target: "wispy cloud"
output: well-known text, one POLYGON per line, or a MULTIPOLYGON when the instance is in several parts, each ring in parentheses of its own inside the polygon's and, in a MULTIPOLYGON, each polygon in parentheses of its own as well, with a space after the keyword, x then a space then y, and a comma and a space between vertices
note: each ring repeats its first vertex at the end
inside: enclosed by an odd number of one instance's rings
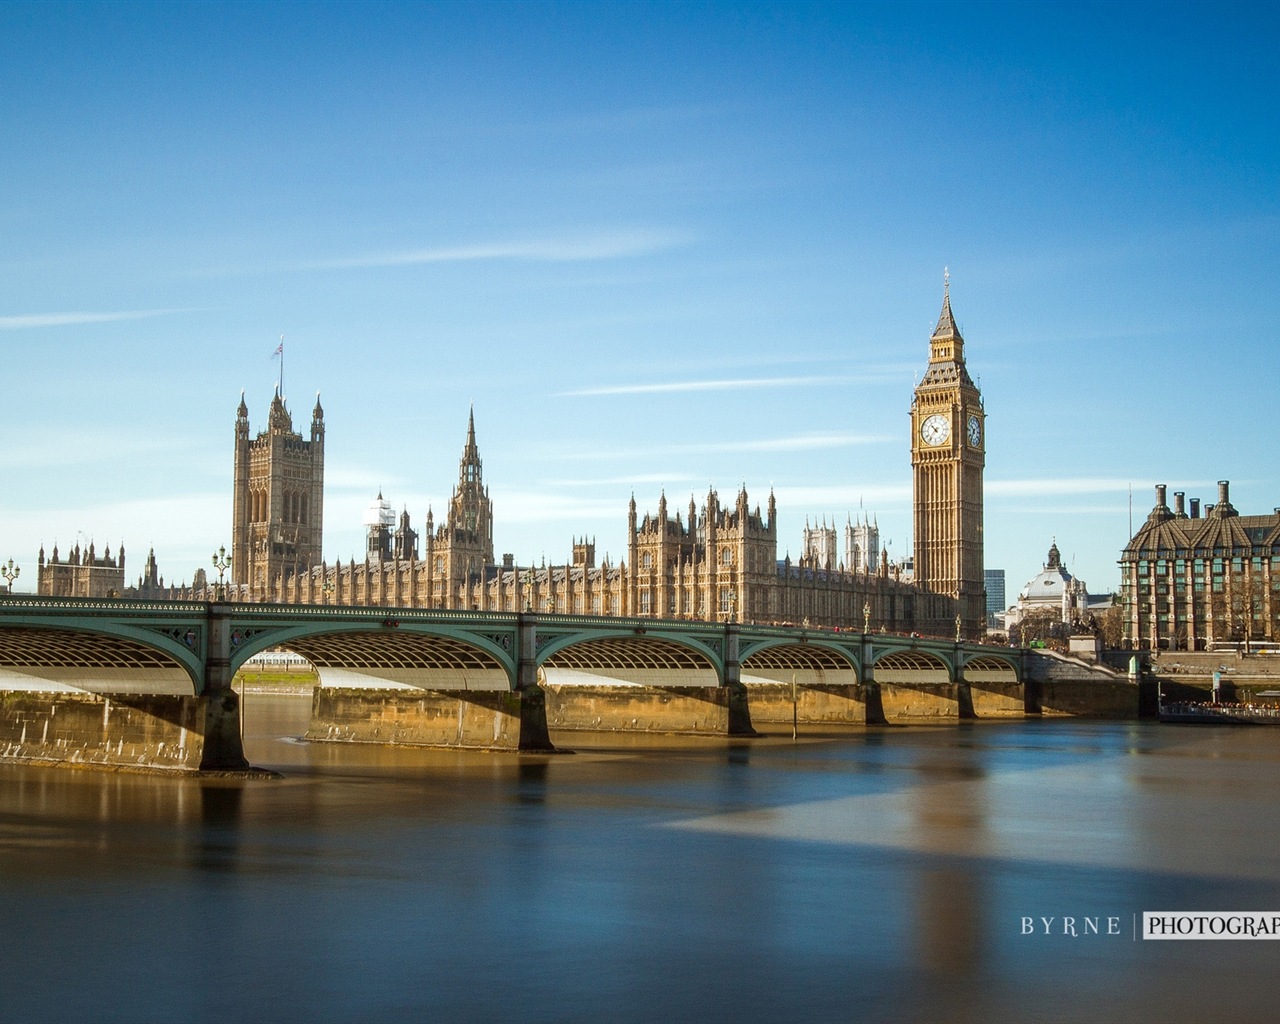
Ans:
POLYGON ((985 494, 989 497, 1034 497, 1115 492, 1127 492, 1132 481, 1112 478, 1083 478, 1062 478, 1007 480, 987 480, 984 485, 985 494))
POLYGON ((775 495, 781 508, 788 512, 798 514, 810 509, 836 509, 854 513, 863 508, 869 513, 884 511, 909 504, 911 497, 911 488, 908 484, 892 485, 871 485, 866 486, 850 485, 823 485, 779 487, 775 489, 775 495))
POLYGON ((615 498, 603 498, 585 499, 577 496, 535 491, 506 491, 494 495, 494 503, 504 509, 503 516, 504 523, 558 522, 619 522, 626 511, 615 498))
POLYGON ((548 481, 551 486, 578 487, 620 486, 649 484, 666 485, 674 485, 697 482, 705 482, 699 477, 691 476, 684 471, 665 473, 653 473, 597 478, 560 479, 548 481))
POLYGON ((135 432, 107 425, 84 431, 67 428, 52 428, 45 430, 21 429, 8 436, 6 445, 0 447, 0 469, 11 471, 127 463, 184 453, 200 450, 199 439, 177 432, 135 432))
POLYGON ((687 232, 659 229, 634 229, 585 235, 431 247, 366 254, 311 262, 303 265, 307 269, 343 269, 504 260, 539 262, 582 262, 616 259, 662 251, 688 244, 693 238, 687 232))
POLYGON ((188 311, 183 309, 154 309, 144 310, 101 312, 65 312, 0 316, 0 330, 15 330, 44 327, 84 325, 136 320, 168 315, 188 311))
POLYGON ((771 388, 806 387, 837 385, 883 379, 878 376, 815 376, 794 376, 674 381, 662 383, 595 387, 561 392, 558 397, 607 396, 763 389, 771 388))
POLYGON ((770 453, 808 451, 884 443, 899 440, 890 436, 841 434, 809 434, 777 438, 762 438, 733 441, 651 446, 643 448, 604 450, 585 448, 552 453, 552 458, 577 459, 629 459, 658 456, 679 456, 748 453, 770 453))

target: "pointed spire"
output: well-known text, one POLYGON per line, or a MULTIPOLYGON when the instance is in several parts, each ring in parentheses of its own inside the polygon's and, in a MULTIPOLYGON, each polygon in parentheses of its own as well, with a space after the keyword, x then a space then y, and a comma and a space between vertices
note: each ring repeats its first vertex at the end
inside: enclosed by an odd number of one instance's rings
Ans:
POLYGON ((474 406, 470 405, 469 411, 466 446, 465 450, 467 454, 478 453, 475 436, 474 413, 474 406))
POLYGON ((949 270, 944 269, 944 300, 939 320, 933 335, 934 340, 942 338, 962 340, 951 309, 949 295, 949 270))

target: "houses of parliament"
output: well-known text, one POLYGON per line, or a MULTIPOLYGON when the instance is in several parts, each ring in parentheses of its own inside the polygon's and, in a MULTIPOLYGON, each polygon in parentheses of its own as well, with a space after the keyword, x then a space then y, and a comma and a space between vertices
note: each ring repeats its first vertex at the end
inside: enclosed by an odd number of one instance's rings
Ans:
MULTIPOLYGON (((983 472, 985 461, 985 417, 980 394, 966 367, 963 339, 952 314, 948 286, 930 346, 928 367, 914 393, 910 409, 914 548, 912 573, 890 565, 870 520, 846 524, 844 559, 838 559, 836 525, 806 526, 801 557, 779 559, 776 502, 752 506, 745 486, 726 501, 714 490, 681 509, 670 508, 664 493, 653 511, 639 512, 633 495, 628 508, 626 560, 597 565, 594 542, 575 538, 570 561, 558 566, 518 566, 511 555, 494 558, 494 511, 485 482, 473 416, 469 416, 455 485, 440 523, 429 510, 418 530, 406 510, 397 516, 380 494, 366 515, 367 545, 361 560, 327 564, 322 555, 325 421, 318 395, 306 438, 295 430, 285 399, 277 389, 268 411, 266 429, 253 436, 243 395, 236 415, 230 582, 221 588, 224 600, 466 610, 803 623, 818 626, 981 637, 985 621, 983 566, 983 472)), ((119 573, 120 595, 202 599, 213 588, 201 580, 186 588, 164 587, 152 552, 137 587, 123 591, 123 550, 107 575, 94 575, 99 589, 119 573)), ((40 551, 40 593, 81 593, 90 568, 78 551, 73 561, 46 560, 40 551)))

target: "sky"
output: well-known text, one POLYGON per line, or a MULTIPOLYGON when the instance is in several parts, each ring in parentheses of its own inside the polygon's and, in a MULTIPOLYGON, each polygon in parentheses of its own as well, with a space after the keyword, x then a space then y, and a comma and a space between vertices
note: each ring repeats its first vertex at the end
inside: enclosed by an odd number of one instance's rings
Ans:
POLYGON ((727 504, 745 484, 753 507, 777 494, 780 556, 800 554, 804 523, 873 514, 894 559, 911 549, 910 401, 941 306, 944 276, 986 408, 985 557, 1015 591, 1040 568, 1052 540, 1093 593, 1117 587, 1119 550, 1152 507, 1156 483, 1213 502, 1221 478, 1243 514, 1280 506, 1275 423, 1280 205, 1276 8, 1266 4, 454 4, 0 4, 0 560, 21 566, 15 591, 35 590, 38 549, 126 546, 126 581, 135 582, 152 547, 167 582, 188 581, 230 537, 234 416, 243 389, 253 432, 264 429, 284 343, 283 388, 297 429, 306 434, 317 391, 326 413, 325 559, 363 557, 362 513, 379 492, 420 525, 429 505, 439 518, 454 484, 472 406, 499 551, 560 564, 584 534, 616 562, 625 555, 627 501, 654 512, 663 490, 675 509, 715 488, 727 504))

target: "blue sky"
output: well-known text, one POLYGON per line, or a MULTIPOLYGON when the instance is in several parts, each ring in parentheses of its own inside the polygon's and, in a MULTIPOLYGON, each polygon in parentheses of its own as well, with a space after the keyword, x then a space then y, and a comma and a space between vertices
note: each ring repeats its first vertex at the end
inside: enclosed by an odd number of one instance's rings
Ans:
POLYGON ((264 426, 285 335, 285 392, 303 430, 318 390, 327 414, 326 558, 360 555, 362 511, 379 490, 420 523, 430 503, 439 514, 455 481, 470 403, 495 507, 495 545, 520 560, 564 561, 574 535, 595 535, 600 553, 624 554, 627 498, 652 511, 663 488, 676 508, 714 485, 727 501, 744 482, 754 504, 777 492, 781 552, 798 553, 804 521, 873 511, 896 557, 910 547, 909 401, 941 303, 943 267, 987 410, 986 557, 1016 588, 1039 568, 1051 539, 1095 592, 1116 586, 1132 485, 1135 523, 1149 511, 1156 482, 1212 501, 1223 478, 1243 513, 1280 505, 1274 429, 1280 205, 1274 9, 1264 5, 364 4, 0 5, 0 396, 0 556, 24 567, 16 590, 33 589, 38 547, 126 544, 130 580, 153 544, 167 580, 187 580, 230 535, 233 419, 243 387, 254 431, 264 426))

